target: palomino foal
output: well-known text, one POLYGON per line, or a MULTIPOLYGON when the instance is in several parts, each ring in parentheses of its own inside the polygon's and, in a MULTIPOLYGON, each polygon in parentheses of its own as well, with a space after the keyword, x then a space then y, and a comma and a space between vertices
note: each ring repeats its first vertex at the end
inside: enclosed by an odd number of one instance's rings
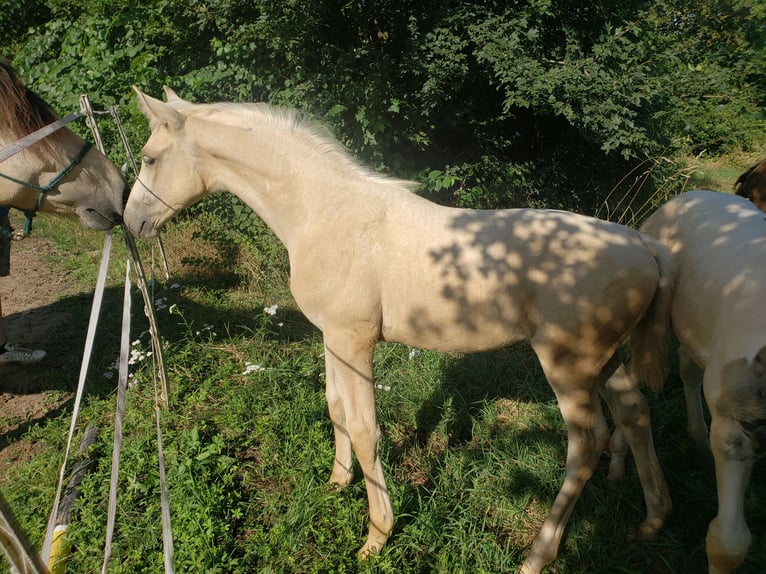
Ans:
POLYGON ((662 525, 671 505, 654 450, 646 401, 623 369, 605 385, 619 364, 615 353, 630 334, 634 369, 655 388, 664 379, 664 355, 673 285, 673 264, 669 254, 655 241, 623 226, 565 212, 526 209, 495 211, 462 210, 436 205, 412 193, 406 183, 372 174, 358 165, 338 143, 305 122, 293 111, 252 104, 189 104, 167 89, 167 104, 135 91, 153 132, 142 150, 142 167, 125 209, 125 224, 139 236, 152 237, 179 210, 214 191, 230 190, 258 213, 284 243, 289 254, 291 292, 303 312, 323 333, 326 361, 326 392, 337 445, 330 482, 342 485, 350 483, 355 454, 365 477, 370 511, 369 535, 359 555, 377 552, 387 540, 395 523, 378 448, 380 433, 374 405, 373 350, 379 339, 445 351, 471 352, 503 347, 528 338, 556 395, 569 435, 565 481, 520 571, 535 574, 556 557, 565 524, 609 437, 599 397, 601 391, 634 450, 648 510, 641 532, 652 536, 662 525))
MULTIPOLYGON (((766 216, 751 203, 739 196, 707 191, 693 191, 681 195, 665 204, 647 220, 641 230, 657 238, 670 249, 677 265, 678 278, 672 310, 672 323, 680 343, 680 375, 684 386, 689 433, 698 450, 714 454, 718 499, 718 514, 709 525, 706 542, 710 574, 728 574, 744 562, 751 538, 744 516, 744 494, 755 458, 766 450, 766 308, 763 304, 763 292, 766 285, 766 216), (709 439, 703 411, 701 389, 711 415, 709 439)), ((614 450, 621 451, 619 430, 613 438, 614 450)), ((610 466, 610 476, 620 475, 624 469, 610 466)))

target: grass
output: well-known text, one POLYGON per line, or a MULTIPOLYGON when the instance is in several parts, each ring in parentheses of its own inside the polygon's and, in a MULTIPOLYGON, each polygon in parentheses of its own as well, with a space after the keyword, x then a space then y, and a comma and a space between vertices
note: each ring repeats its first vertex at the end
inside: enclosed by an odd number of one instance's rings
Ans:
MULTIPOLYGON (((363 564, 355 558, 367 530, 367 502, 362 480, 337 493, 326 485, 333 458, 332 433, 324 397, 323 352, 320 334, 297 311, 286 287, 286 262, 242 247, 228 252, 198 237, 194 223, 180 222, 170 227, 166 239, 173 279, 155 284, 155 298, 166 299, 158 312, 171 388, 171 407, 161 413, 171 502, 177 572, 458 573, 514 571, 520 565, 563 480, 567 435, 553 396, 529 347, 523 343, 505 351, 465 356, 420 352, 395 344, 380 344, 375 356, 383 462, 397 519, 394 534, 380 555, 363 564), (275 316, 263 310, 278 303, 275 316)), ((608 487, 605 456, 585 490, 568 524, 558 559, 547 571, 554 573, 693 573, 706 571, 704 541, 707 524, 715 513, 716 498, 712 462, 695 456, 686 437, 681 386, 674 371, 664 393, 650 397, 656 446, 673 497, 674 513, 656 541, 633 541, 633 530, 643 517, 645 504, 634 468, 619 489, 608 487)), ((154 573, 162 571, 160 513, 151 360, 137 362, 129 391, 118 509, 111 573, 154 573)), ((80 426, 96 422, 102 430, 93 452, 98 467, 84 481, 69 534, 73 549, 67 572, 98 573, 102 558, 114 410, 114 381, 102 377, 116 355, 123 266, 118 262, 111 274, 94 367, 90 378, 80 426)), ((67 413, 34 426, 19 440, 41 444, 35 459, 14 466, 0 481, 0 486, 36 544, 40 544, 51 504, 69 422, 67 413)), ((56 238, 72 256, 65 262, 51 261, 78 274, 86 292, 93 286, 102 236, 38 219, 38 232, 56 238)), ((741 572, 762 572, 766 566, 766 486, 754 479, 745 502, 753 537, 750 559, 741 572)), ((146 338, 137 335, 146 328, 138 296, 134 297, 134 336, 147 351, 146 338)), ((74 373, 47 372, 54 386, 74 373)), ((118 233, 115 262, 123 258, 118 233)), ((755 478, 765 471, 761 461, 754 470, 755 478)))

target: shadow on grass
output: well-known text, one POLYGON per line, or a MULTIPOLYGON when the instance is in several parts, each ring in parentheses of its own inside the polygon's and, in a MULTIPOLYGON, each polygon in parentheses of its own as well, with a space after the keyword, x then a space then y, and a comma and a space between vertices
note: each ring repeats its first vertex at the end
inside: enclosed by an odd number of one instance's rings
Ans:
MULTIPOLYGON (((6 419, 0 427, 0 449, 19 438, 35 425, 59 416, 71 408, 72 396, 78 385, 93 298, 93 293, 82 293, 62 298, 53 303, 6 316, 4 320, 5 329, 13 342, 27 347, 46 350, 47 356, 41 363, 33 365, 0 365, 0 390, 6 404, 12 397, 24 397, 26 412, 17 414, 2 413, 6 419)), ((206 305, 161 285, 154 297, 165 300, 156 312, 161 336, 170 346, 189 338, 189 326, 167 311, 169 306, 176 303, 186 317, 200 325, 204 322, 215 328, 218 340, 224 341, 228 338, 246 337, 255 330, 268 328, 270 337, 277 341, 295 341, 314 336, 317 332, 300 313, 287 309, 280 309, 280 320, 285 326, 278 329, 263 312, 263 304, 254 301, 251 305, 206 305)), ((116 365, 119 355, 123 297, 123 285, 105 289, 86 381, 85 394, 94 397, 103 398, 114 392, 116 385, 116 365)), ((132 295, 131 340, 148 331, 148 322, 143 313, 143 300, 134 284, 132 295)), ((185 288, 210 287, 209 283, 186 277, 179 279, 185 288)), ((228 289, 234 286, 233 276, 212 288, 228 289)))
MULTIPOLYGON (((405 483, 400 514, 391 543, 396 545, 396 536, 415 521, 420 511, 419 501, 442 489, 443 473, 454 476, 455 470, 447 468, 443 454, 448 450, 461 460, 461 476, 474 476, 494 467, 493 488, 501 485, 495 502, 486 494, 486 516, 493 516, 495 506, 518 509, 518 504, 541 504, 544 511, 530 527, 526 539, 502 521, 515 519, 501 516, 486 521, 484 528, 511 552, 525 555, 564 478, 566 451, 566 432, 551 391, 531 350, 524 342, 511 349, 465 356, 446 362, 441 381, 417 409, 415 428, 402 440, 389 447, 391 463, 400 469, 415 470, 419 477, 399 476, 405 483), (488 405, 504 399, 514 402, 552 405, 533 428, 497 424, 488 405), (553 452, 559 458, 558 481, 545 480, 545 472, 513 461, 524 460, 519 453, 544 449, 549 463, 553 452)), ((605 452, 573 511, 552 572, 694 573, 706 571, 705 539, 707 524, 716 514, 715 474, 712 460, 696 454, 687 437, 683 392, 674 363, 665 392, 659 395, 647 392, 652 415, 653 436, 675 508, 656 540, 636 539, 637 526, 644 519, 646 509, 638 475, 629 457, 626 481, 615 485, 607 480, 609 457, 605 452)), ((756 464, 745 509, 753 535, 753 544, 742 572, 763 572, 766 561, 764 536, 766 484, 756 479, 766 463, 763 459, 756 464)), ((613 428, 606 404, 603 412, 613 428)), ((534 514, 532 506, 525 511, 534 514)))

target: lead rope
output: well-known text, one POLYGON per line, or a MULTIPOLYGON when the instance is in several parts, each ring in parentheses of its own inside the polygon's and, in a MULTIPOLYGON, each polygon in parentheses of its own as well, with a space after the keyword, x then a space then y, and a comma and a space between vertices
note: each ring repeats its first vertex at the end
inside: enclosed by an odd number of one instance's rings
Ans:
MULTIPOLYGON (((62 556, 51 556, 51 552, 58 515, 58 511, 68 458, 77 421, 86 378, 102 302, 112 244, 113 231, 109 230, 106 234, 102 257, 96 284, 83 354, 78 384, 73 409, 66 449, 60 471, 59 479, 52 509, 47 526, 41 554, 42 561, 50 566, 60 560, 62 556)), ((81 111, 91 119, 91 127, 99 149, 103 153, 103 144, 99 135, 89 100, 86 95, 80 98, 81 111)))
MULTIPOLYGON (((125 241, 136 268, 140 289, 144 298, 146 315, 149 319, 153 345, 163 387, 162 401, 159 400, 155 381, 155 405, 157 425, 161 489, 163 533, 163 554, 166 574, 174 574, 172 539, 168 491, 165 479, 165 470, 159 414, 159 403, 168 406, 167 380, 160 338, 139 255, 132 237, 125 229, 125 241)), ((93 301, 78 385, 67 444, 54 503, 41 553, 41 561, 49 566, 60 558, 50 556, 66 467, 82 396, 102 301, 113 233, 110 229, 107 233, 93 301)), ((128 375, 128 363, 130 331, 130 259, 127 263, 122 326, 117 408, 113 457, 105 547, 105 557, 101 572, 105 572, 110 555, 116 512, 116 496, 119 473, 119 461, 122 442, 122 424, 125 408, 125 397, 128 375)), ((82 113, 86 116, 100 152, 105 154, 104 148, 88 96, 83 94, 80 99, 82 113)), ((111 113, 116 120, 127 152, 132 161, 131 153, 114 108, 111 113)))
POLYGON ((11 573, 16 574, 49 574, 48 570, 35 552, 25 533, 20 527, 10 507, 0 492, 0 545, 11 566, 11 573))

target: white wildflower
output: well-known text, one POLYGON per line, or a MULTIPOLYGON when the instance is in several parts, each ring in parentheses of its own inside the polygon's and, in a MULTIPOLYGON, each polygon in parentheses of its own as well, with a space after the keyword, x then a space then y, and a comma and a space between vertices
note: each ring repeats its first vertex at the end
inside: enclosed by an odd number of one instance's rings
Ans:
POLYGON ((274 316, 276 315, 278 309, 278 305, 277 304, 273 304, 273 305, 264 308, 264 312, 269 315, 274 316))
POLYGON ((409 354, 409 359, 411 360, 421 355, 421 350, 414 347, 410 349, 409 354))
POLYGON ((245 369, 242 374, 245 375, 255 372, 265 371, 265 368, 260 365, 251 363, 246 361, 245 365, 245 369))

